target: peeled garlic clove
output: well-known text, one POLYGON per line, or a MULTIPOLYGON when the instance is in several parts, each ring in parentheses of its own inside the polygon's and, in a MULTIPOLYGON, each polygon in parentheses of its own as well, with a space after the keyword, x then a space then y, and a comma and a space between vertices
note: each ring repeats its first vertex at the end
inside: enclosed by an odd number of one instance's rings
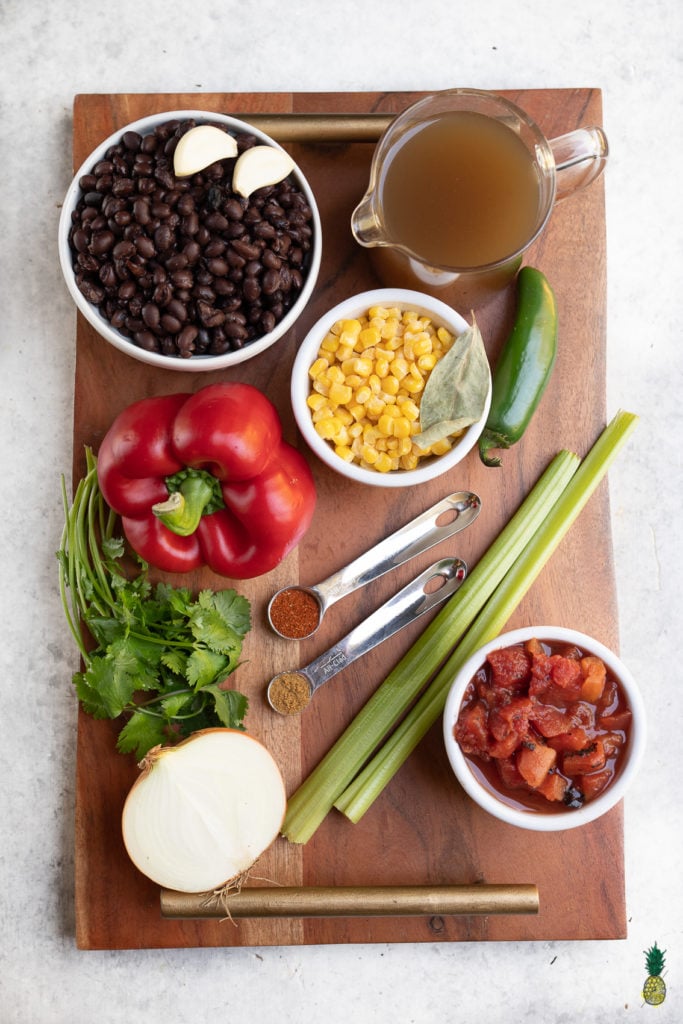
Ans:
POLYGON ((200 171, 221 159, 233 158, 238 155, 237 145, 233 136, 216 127, 209 125, 200 125, 191 129, 181 137, 174 152, 174 170, 176 175, 180 177, 188 176, 200 171))
POLYGON ((232 185, 233 191, 247 198, 257 189, 280 182, 294 169, 295 164, 291 157, 285 151, 269 146, 263 145, 250 148, 246 150, 239 156, 234 168, 232 185))

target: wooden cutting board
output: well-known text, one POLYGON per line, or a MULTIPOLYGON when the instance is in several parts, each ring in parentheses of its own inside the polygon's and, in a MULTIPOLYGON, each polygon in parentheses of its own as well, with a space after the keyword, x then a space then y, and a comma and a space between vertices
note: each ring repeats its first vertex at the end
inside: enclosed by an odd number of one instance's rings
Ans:
MULTIPOLYGON (((133 761, 114 752, 118 724, 93 720, 81 713, 78 721, 75 891, 77 945, 85 949, 273 945, 402 941, 611 939, 625 937, 622 806, 579 830, 545 836, 513 829, 480 813, 454 784, 436 725, 361 822, 354 826, 335 811, 304 848, 279 839, 258 865, 259 879, 287 886, 341 886, 478 883, 536 883, 540 893, 538 916, 295 919, 226 921, 162 919, 158 888, 135 870, 121 845, 120 814, 124 798, 138 771, 133 761)), ((413 626, 344 671, 299 719, 280 718, 267 709, 263 688, 275 671, 308 663, 435 558, 455 553, 474 566, 558 449, 568 447, 584 455, 605 424, 605 242, 603 180, 556 207, 548 227, 527 258, 552 281, 560 309, 559 359, 548 392, 522 442, 504 456, 503 469, 485 469, 475 454, 447 476, 404 493, 349 484, 310 457, 320 497, 313 525, 298 549, 269 576, 237 586, 252 602, 254 622, 235 684, 251 697, 248 728, 268 745, 280 763, 290 792, 317 762, 425 625, 413 626), (274 591, 288 582, 316 583, 447 493, 468 487, 482 496, 483 511, 476 523, 458 537, 334 606, 316 638, 298 644, 274 638, 264 626, 264 607, 274 591)), ((366 187, 372 143, 288 145, 313 187, 321 209, 325 247, 319 281, 309 308, 286 338, 255 359, 222 374, 190 374, 147 367, 104 344, 79 314, 75 387, 74 476, 81 476, 85 443, 96 449, 115 415, 129 402, 145 396, 199 388, 218 379, 245 380, 263 389, 277 405, 289 440, 298 443, 288 398, 289 372, 298 344, 314 320, 339 299, 376 285, 365 252, 354 244, 348 227, 351 211, 366 187)), ((618 637, 607 483, 603 483, 508 625, 542 623, 572 626, 616 648, 618 637)), ((80 95, 74 103, 74 168, 105 137, 140 116, 159 111, 194 108, 238 114, 288 112, 398 112, 419 97, 416 93, 282 94, 80 95)), ((548 137, 603 120, 600 90, 564 89, 508 92, 538 122, 548 137)), ((511 325, 515 293, 510 289, 478 316, 492 364, 511 325)), ((227 585, 205 572, 181 581, 192 587, 227 585)))

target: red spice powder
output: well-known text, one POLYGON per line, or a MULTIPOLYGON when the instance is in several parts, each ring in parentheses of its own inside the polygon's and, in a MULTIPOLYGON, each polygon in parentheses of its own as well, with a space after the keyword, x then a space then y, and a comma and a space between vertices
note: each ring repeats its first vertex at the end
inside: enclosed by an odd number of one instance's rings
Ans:
POLYGON ((314 596, 306 591, 298 588, 289 588, 276 595, 270 607, 270 620, 274 628, 282 635, 292 639, 304 638, 310 634, 317 628, 320 618, 320 611, 318 603, 314 596))

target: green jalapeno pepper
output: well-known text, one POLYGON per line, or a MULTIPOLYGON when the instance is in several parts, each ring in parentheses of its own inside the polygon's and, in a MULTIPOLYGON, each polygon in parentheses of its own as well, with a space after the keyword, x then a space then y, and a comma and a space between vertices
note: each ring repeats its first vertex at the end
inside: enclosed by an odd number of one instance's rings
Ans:
POLYGON ((500 466, 500 459, 488 455, 491 448, 507 449, 521 439, 540 401, 551 375, 556 356, 557 344, 557 309, 553 291, 544 275, 536 268, 525 266, 518 272, 516 316, 512 331, 505 344, 493 374, 492 399, 486 426, 479 440, 479 450, 482 461, 488 466, 500 466))

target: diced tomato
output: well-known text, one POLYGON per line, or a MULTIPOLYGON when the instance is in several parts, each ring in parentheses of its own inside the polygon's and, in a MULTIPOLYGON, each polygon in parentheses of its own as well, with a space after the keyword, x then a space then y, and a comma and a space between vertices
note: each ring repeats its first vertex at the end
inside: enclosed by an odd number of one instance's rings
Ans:
POLYGON ((505 704, 494 707, 489 713, 489 728, 493 740, 489 747, 489 755, 494 758, 507 757, 515 751, 528 731, 529 713, 533 703, 527 698, 516 698, 505 704))
POLYGON ((540 703, 535 703, 529 715, 529 719, 540 734, 547 738, 556 736, 570 731, 574 724, 570 715, 551 705, 540 703))
POLYGON ((561 690, 565 695, 574 694, 579 695, 581 691, 582 677, 580 662, 574 659, 567 658, 557 655, 551 655, 551 675, 553 684, 561 690))
POLYGON ((508 789, 513 789, 528 788, 515 763, 515 759, 511 757, 501 758, 496 761, 496 766, 503 785, 508 789))
POLYGON ((605 768, 603 770, 584 775, 581 780, 580 787, 584 796, 585 802, 589 802, 601 793, 611 781, 613 774, 610 768, 605 768))
POLYGON ((617 684, 614 680, 610 679, 606 683, 601 696, 597 703, 597 708, 599 713, 612 713, 617 707, 619 703, 619 696, 617 684))
POLYGON ((566 779, 556 772, 550 771, 537 788, 537 792, 543 796, 548 800, 554 802, 558 802, 563 800, 568 784, 566 779))
POLYGON ((620 732, 611 732, 603 734, 602 738, 603 746, 607 757, 611 757, 617 754, 623 746, 624 742, 624 735, 620 732))
POLYGON ((579 726, 587 730, 592 730, 595 726, 595 710, 594 706, 584 701, 576 701, 568 704, 567 709, 575 726, 579 726))
POLYGON ((590 743, 589 736, 583 728, 579 727, 575 727, 566 733, 549 738, 548 745, 558 752, 573 752, 585 749, 590 743))
POLYGON ((582 658, 580 664, 583 677, 583 682, 581 688, 581 695, 582 699, 593 703, 597 702, 602 695, 606 681, 606 667, 602 660, 594 656, 587 656, 582 658))
POLYGON ((627 708, 622 708, 608 715, 600 716, 599 721, 600 728, 604 729, 610 732, 617 731, 626 732, 630 727, 632 716, 631 710, 627 708))
POLYGON ((534 789, 539 786, 549 771, 555 764, 557 756, 556 751, 550 747, 538 742, 529 741, 525 743, 516 755, 516 765, 522 777, 534 789))
POLYGON ((588 774, 600 770, 605 767, 606 757, 603 742, 600 737, 591 742, 589 746, 576 752, 565 752, 562 761, 562 769, 565 774, 571 777, 588 774))
POLYGON ((532 638, 525 643, 525 648, 528 653, 534 657, 545 655, 545 651, 543 645, 539 640, 532 638))
POLYGON ((489 654, 487 659, 491 670, 493 689, 516 693, 525 689, 529 679, 531 659, 522 647, 514 646, 510 648, 494 651, 489 654))
POLYGON ((531 678, 529 686, 529 696, 540 696, 544 695, 552 683, 552 664, 550 656, 542 653, 533 657, 531 669, 531 678))
POLYGON ((458 720, 454 729, 454 737, 465 754, 478 754, 482 756, 487 756, 488 738, 488 719, 486 707, 482 702, 476 701, 460 713, 458 720))

